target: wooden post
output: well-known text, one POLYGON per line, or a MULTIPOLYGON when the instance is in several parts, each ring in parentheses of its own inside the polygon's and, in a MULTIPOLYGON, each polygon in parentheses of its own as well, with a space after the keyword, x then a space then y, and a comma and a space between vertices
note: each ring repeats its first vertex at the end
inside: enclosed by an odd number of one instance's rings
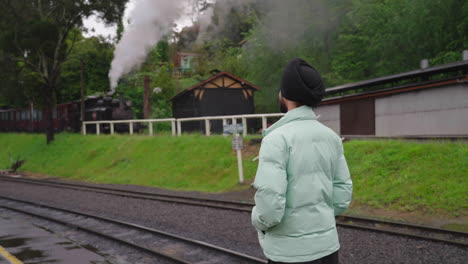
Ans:
POLYGON ((84 122, 85 120, 85 87, 84 72, 85 64, 84 66, 84 62, 81 58, 80 63, 80 84, 81 94, 80 113, 80 118, 81 122, 84 122))
POLYGON ((114 134, 114 123, 110 123, 111 136, 112 135, 114 134))
POLYGON ((153 133, 153 123, 151 122, 148 123, 149 127, 149 133, 152 137, 153 133))
POLYGON ((244 137, 247 136, 247 120, 244 116, 242 119, 243 129, 243 135, 244 137))
POLYGON ((177 130, 176 132, 176 126, 175 121, 171 121, 172 132, 172 136, 176 136, 176 135, 177 130))
POLYGON ((100 123, 96 124, 96 134, 99 135, 100 135, 100 124, 98 124, 100 123))
POLYGON ((223 136, 225 137, 229 135, 225 133, 224 132, 224 128, 227 124, 227 119, 223 118, 222 120, 223 128, 223 136))
POLYGON ((133 122, 130 122, 129 125, 129 129, 130 135, 133 135, 133 122))
POLYGON ((178 136, 181 136, 182 134, 181 120, 180 122, 178 119, 177 124, 177 130, 178 136))
POLYGON ((207 119, 205 121, 205 128, 206 136, 210 136, 211 134, 211 126, 210 121, 211 120, 207 119))
POLYGON ((151 107, 151 96, 150 81, 151 81, 149 76, 145 76, 144 79, 144 110, 143 108, 144 114, 144 119, 150 119, 152 110, 151 107))
POLYGON ((267 119, 264 115, 262 118, 262 128, 264 132, 267 128, 267 119))
POLYGON ((30 125, 30 132, 33 132, 34 130, 34 109, 33 104, 34 103, 30 102, 30 122, 31 120, 30 125))
POLYGON ((82 131, 83 135, 84 135, 88 134, 86 132, 86 125, 83 121, 82 123, 82 131))

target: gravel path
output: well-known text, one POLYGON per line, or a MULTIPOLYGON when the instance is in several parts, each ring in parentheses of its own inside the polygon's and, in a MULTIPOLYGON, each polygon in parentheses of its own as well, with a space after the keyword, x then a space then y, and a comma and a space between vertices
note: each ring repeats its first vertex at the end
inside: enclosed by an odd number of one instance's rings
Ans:
MULTIPOLYGON (((254 229, 250 226, 250 214, 231 211, 174 204, 170 203, 126 198, 109 195, 18 183, 0 182, 0 195, 44 203, 59 207, 63 207, 136 223, 194 239, 201 240, 227 248, 258 257, 263 257, 254 229)), ((339 228, 341 242, 340 263, 415 263, 468 263, 468 253, 467 249, 431 242, 421 241, 377 233, 343 228, 339 228)), ((143 191, 149 188, 144 186, 143 191)))

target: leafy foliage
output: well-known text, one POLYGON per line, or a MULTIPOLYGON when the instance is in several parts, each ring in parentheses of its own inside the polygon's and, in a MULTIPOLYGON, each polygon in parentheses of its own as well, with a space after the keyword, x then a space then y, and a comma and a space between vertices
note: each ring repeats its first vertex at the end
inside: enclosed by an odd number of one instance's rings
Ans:
POLYGON ((84 63, 84 75, 87 94, 103 93, 107 91, 110 85, 109 83, 108 74, 113 54, 113 46, 101 37, 96 37, 86 38, 80 37, 80 39, 76 41, 74 48, 63 65, 62 69, 60 86, 62 87, 58 96, 58 102, 67 102, 80 99, 81 63, 84 63))
MULTIPOLYGON (((51 142, 55 136, 52 122, 52 112, 61 88, 58 84, 61 76, 62 65, 72 50, 76 39, 82 34, 75 29, 83 27, 83 19, 95 14, 108 24, 118 22, 122 16, 127 0, 60 0, 0 0, 0 7, 0 49, 3 53, 3 57, 18 65, 15 69, 28 79, 36 79, 40 92, 36 101, 44 105, 46 110, 45 115, 47 135, 47 142, 51 142)), ((25 82, 25 80, 16 79, 17 83, 25 82)))
MULTIPOLYGON (((256 97, 257 111, 264 112, 277 111, 276 101, 282 69, 290 58, 301 57, 316 67, 321 73, 328 87, 416 69, 421 59, 429 58, 431 65, 447 63, 460 60, 461 51, 468 48, 468 2, 460 0, 435 1, 415 0, 378 0, 308 1, 302 0, 265 2, 261 0, 252 0, 255 4, 249 6, 255 10, 251 12, 234 8, 229 13, 223 30, 216 30, 200 49, 209 59, 199 64, 198 74, 203 76, 212 69, 228 70, 262 87, 262 91, 256 97), (243 45, 238 45, 238 36, 243 36, 246 41, 243 45), (234 28, 241 30, 231 34, 225 34, 234 28), (236 16, 239 10, 243 11, 243 17, 236 16)), ((216 28, 218 15, 215 7, 213 21, 211 27, 216 28)))

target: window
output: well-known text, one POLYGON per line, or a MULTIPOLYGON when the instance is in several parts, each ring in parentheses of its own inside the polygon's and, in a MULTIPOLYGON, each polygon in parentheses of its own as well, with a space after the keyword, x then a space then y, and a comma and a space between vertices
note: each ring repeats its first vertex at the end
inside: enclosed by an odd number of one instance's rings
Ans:
POLYGON ((38 114, 38 120, 41 121, 42 119, 42 111, 39 111, 38 114))
POLYGON ((57 108, 54 108, 53 113, 53 119, 57 119, 57 108))
POLYGON ((21 113, 22 112, 18 111, 16 113, 16 120, 21 120, 21 113))

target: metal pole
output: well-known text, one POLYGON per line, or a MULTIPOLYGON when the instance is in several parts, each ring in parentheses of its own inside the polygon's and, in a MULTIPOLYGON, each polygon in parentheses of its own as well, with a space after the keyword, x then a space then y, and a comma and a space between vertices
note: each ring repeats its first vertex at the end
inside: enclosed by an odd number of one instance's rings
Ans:
POLYGON ((149 133, 152 137, 153 133, 153 123, 151 122, 147 123, 149 124, 149 133))
POLYGON ((115 124, 111 123, 110 124, 111 135, 115 134, 114 133, 114 125, 115 124))
POLYGON ((244 116, 242 119, 243 129, 243 135, 244 137, 247 136, 247 120, 244 116))
POLYGON ((172 132, 172 136, 176 136, 176 126, 175 121, 171 121, 172 132))
POLYGON ((98 124, 96 124, 96 134, 99 135, 100 135, 100 125, 98 124))
POLYGON ((262 128, 264 132, 267 128, 267 119, 264 115, 262 118, 262 128))
POLYGON ((133 122, 130 122, 129 125, 129 129, 130 135, 133 135, 133 122))
POLYGON ((210 136, 211 134, 211 128, 210 121, 211 120, 207 119, 205 121, 205 128, 206 136, 210 136))

